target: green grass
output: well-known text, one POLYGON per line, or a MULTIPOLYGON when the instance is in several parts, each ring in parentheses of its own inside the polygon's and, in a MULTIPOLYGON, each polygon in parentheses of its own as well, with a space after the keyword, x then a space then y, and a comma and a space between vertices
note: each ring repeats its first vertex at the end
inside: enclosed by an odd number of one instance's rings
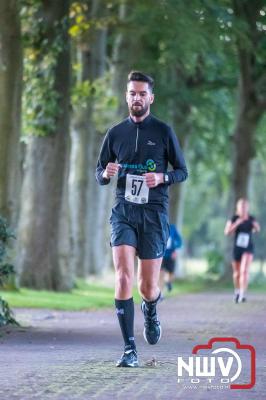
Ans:
MULTIPOLYGON (((64 310, 86 310, 97 309, 105 307, 111 307, 114 302, 114 289, 112 288, 97 284, 89 284, 82 280, 78 280, 75 288, 70 292, 55 292, 42 290, 40 291, 23 288, 16 291, 0 291, 0 296, 6 300, 11 308, 15 307, 22 308, 42 308, 64 310)), ((134 295, 137 301, 141 301, 136 289, 134 295)))
POLYGON ((206 282, 202 279, 178 279, 173 283, 173 287, 172 291, 168 294, 165 290, 165 295, 166 297, 170 297, 181 294, 189 293, 193 293, 200 292, 206 290, 206 282))
MULTIPOLYGON (((214 277, 207 276, 193 276, 195 277, 187 278, 184 280, 176 280, 173 287, 173 291, 170 293, 173 295, 185 293, 189 293, 207 291, 233 291, 233 282, 231 281, 227 282, 215 279, 214 277)), ((249 284, 248 292, 259 292, 266 293, 266 282, 265 278, 258 281, 254 281, 249 284)))
MULTIPOLYGON (((84 280, 78 280, 75 288, 70 293, 45 291, 43 290, 39 291, 23 288, 22 288, 17 291, 0 291, 0 296, 4 298, 9 304, 11 308, 42 308, 64 310, 88 310, 97 309, 105 307, 112 307, 114 302, 114 289, 103 285, 93 283, 93 284, 86 283, 84 280)), ((204 286, 202 282, 182 281, 175 284, 172 293, 167 295, 167 297, 183 293, 199 291, 204 290, 204 286)), ((134 288, 134 301, 140 304, 141 298, 136 288, 134 288)))
POLYGON ((39 291, 23 288, 17 291, 4 291, 0 292, 0 295, 8 302, 10 307, 35 308, 43 308, 63 310, 73 310, 96 309, 103 307, 109 307, 113 302, 114 295, 112 289, 95 285, 91 285, 82 283, 78 283, 76 288, 69 292, 55 292, 43 290, 39 291))
MULTIPOLYGON (((89 284, 82 280, 78 280, 75 289, 68 293, 45 291, 39 291, 23 288, 17 291, 0 291, 0 295, 9 303, 10 307, 27 308, 42 308, 64 310, 90 310, 113 306, 114 300, 114 289, 97 283, 89 284)), ((209 290, 232 290, 232 283, 227 284, 211 281, 198 277, 197 279, 185 280, 179 280, 175 282, 171 294, 165 293, 167 297, 188 293, 199 292, 209 290)), ((250 291, 262 291, 266 292, 266 282, 259 284, 254 284, 250 286, 250 291)), ((135 287, 134 292, 134 301, 139 304, 141 299, 135 287)))

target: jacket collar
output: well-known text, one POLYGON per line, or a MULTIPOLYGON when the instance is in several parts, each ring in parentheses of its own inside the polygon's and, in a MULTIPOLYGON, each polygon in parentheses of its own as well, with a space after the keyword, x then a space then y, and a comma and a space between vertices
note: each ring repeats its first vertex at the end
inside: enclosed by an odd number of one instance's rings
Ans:
POLYGON ((141 128, 142 127, 144 127, 151 121, 152 117, 151 112, 145 119, 140 122, 135 123, 129 114, 128 119, 128 120, 130 123, 131 124, 138 126, 141 128))

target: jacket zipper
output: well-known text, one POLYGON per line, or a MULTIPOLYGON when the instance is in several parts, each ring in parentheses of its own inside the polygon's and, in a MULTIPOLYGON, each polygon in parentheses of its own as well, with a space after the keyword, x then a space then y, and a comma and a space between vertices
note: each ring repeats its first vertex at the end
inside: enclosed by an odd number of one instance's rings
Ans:
POLYGON ((138 139, 139 131, 139 127, 137 124, 137 132, 135 146, 135 152, 137 152, 138 146, 138 139))

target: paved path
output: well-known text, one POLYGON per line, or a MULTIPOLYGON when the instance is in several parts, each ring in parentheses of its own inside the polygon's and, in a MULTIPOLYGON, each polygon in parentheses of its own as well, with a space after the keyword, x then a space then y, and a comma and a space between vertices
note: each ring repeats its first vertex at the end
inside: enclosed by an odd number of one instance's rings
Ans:
MULTIPOLYGON (((143 319, 138 306, 136 312, 136 337, 141 365, 139 369, 119 369, 114 366, 114 362, 121 354, 121 341, 114 310, 104 310, 92 312, 64 312, 45 310, 16 310, 16 317, 25 328, 6 330, 0 338, 0 358, 1 362, 0 383, 0 400, 23 400, 38 399, 42 400, 139 399, 179 399, 222 400, 235 399, 258 400, 266 399, 266 294, 251 294, 247 304, 233 305, 230 293, 203 293, 184 295, 166 300, 159 305, 159 312, 163 330, 163 337, 157 346, 148 346, 142 337, 143 319), (204 383, 204 379, 198 384, 186 385, 177 383, 177 356, 191 357, 192 348, 198 344, 205 344, 210 339, 217 336, 238 338, 242 343, 251 344, 255 347, 257 352, 256 385, 252 389, 246 390, 218 389, 204 383), (153 357, 156 361, 156 366, 147 365, 153 357)), ((247 362, 248 352, 246 358, 243 362, 247 362)))

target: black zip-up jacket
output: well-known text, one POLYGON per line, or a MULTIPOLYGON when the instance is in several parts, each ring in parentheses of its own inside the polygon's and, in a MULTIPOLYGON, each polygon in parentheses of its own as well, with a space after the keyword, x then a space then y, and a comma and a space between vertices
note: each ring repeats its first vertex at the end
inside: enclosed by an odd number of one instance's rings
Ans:
POLYGON ((166 210, 168 205, 168 185, 184 181, 188 175, 186 165, 176 136, 173 131, 169 126, 152 115, 150 113, 141 123, 135 123, 130 116, 118 124, 108 130, 103 142, 98 159, 96 171, 96 179, 100 185, 108 184, 110 180, 103 177, 103 173, 108 163, 117 161, 121 165, 118 174, 116 193, 116 200, 128 203, 125 196, 126 173, 140 175, 148 172, 167 173, 169 180, 168 184, 161 184, 154 188, 150 188, 149 193, 149 203, 142 206, 156 205, 166 210), (172 165, 173 170, 167 172, 168 162, 172 165))

